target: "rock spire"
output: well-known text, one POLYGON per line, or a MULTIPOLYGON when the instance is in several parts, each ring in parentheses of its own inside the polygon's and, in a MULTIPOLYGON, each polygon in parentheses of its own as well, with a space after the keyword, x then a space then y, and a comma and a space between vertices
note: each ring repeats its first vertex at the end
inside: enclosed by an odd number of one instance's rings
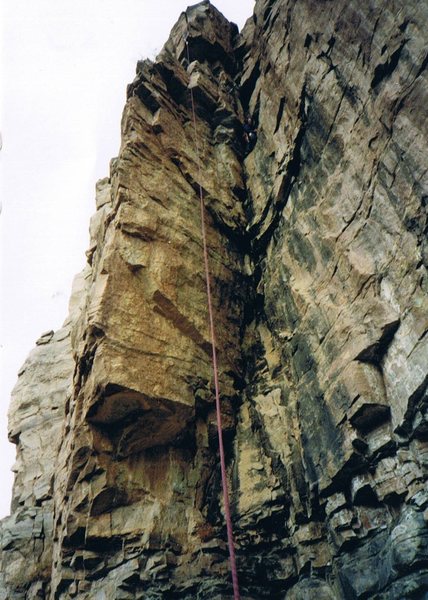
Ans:
POLYGON ((10 407, 9 436, 18 448, 12 514, 0 523, 0 600, 211 599, 232 598, 223 517, 197 190, 201 183, 206 201, 209 257, 212 274, 225 437, 241 593, 244 599, 327 600, 423 598, 428 589, 427 398, 428 373, 427 218, 428 85, 426 43, 428 5, 415 0, 399 3, 315 0, 257 0, 254 13, 241 33, 206 0, 183 12, 156 61, 139 61, 135 80, 128 86, 119 156, 111 161, 109 177, 98 182, 87 266, 75 281, 68 320, 60 331, 43 334, 21 370, 10 407), (245 113, 252 114, 259 139, 248 155, 241 136, 245 113), (204 168, 200 182, 191 119, 189 88, 196 100, 198 146, 204 168))

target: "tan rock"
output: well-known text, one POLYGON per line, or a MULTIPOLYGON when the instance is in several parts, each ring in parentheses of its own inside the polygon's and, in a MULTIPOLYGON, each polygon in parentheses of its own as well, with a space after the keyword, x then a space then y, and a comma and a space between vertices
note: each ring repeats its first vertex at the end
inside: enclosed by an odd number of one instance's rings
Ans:
POLYGON ((182 14, 156 61, 139 61, 135 80, 128 87, 119 156, 111 162, 110 176, 97 183, 96 213, 91 221, 87 267, 76 280, 67 323, 62 330, 43 334, 20 374, 10 412, 10 437, 18 446, 12 516, 1 523, 0 599, 45 598, 226 598, 231 594, 219 460, 199 204, 199 185, 203 193, 218 358, 224 436, 233 526, 243 598, 375 598, 388 600, 421 595, 425 582, 428 433, 426 402, 427 330, 426 155, 427 151, 426 50, 427 6, 413 0, 399 6, 341 0, 333 3, 258 0, 242 35, 205 0, 182 14), (241 125, 246 111, 251 112, 259 139, 250 154, 244 151, 241 125), (191 92, 197 125, 194 132, 191 92))

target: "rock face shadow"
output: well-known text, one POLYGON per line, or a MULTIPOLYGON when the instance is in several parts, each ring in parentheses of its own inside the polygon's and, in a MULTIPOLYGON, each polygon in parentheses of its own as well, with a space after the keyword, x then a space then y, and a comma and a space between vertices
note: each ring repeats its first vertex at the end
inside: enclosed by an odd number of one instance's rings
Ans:
POLYGON ((75 281, 69 318, 61 330, 42 335, 20 372, 10 408, 9 439, 18 446, 12 515, 0 523, 0 600, 45 598, 198 599, 231 597, 218 451, 200 221, 199 188, 204 198, 228 476, 242 599, 398 599, 423 597, 428 581, 426 520, 428 339, 426 248, 427 61, 423 34, 428 24, 428 6, 413 0, 397 7, 340 0, 334 3, 256 1, 253 16, 240 34, 207 0, 183 12, 156 60, 138 61, 135 79, 128 85, 119 156, 111 161, 109 176, 98 183, 87 265, 75 281), (249 112, 258 140, 249 153, 243 143, 243 122, 249 112), (195 100, 196 138, 189 89, 195 100))

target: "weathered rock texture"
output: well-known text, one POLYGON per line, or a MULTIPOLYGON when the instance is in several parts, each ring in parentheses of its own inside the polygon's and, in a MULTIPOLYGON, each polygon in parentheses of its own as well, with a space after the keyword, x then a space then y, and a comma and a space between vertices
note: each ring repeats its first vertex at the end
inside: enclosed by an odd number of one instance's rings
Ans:
POLYGON ((10 439, 18 446, 12 515, 1 523, 1 598, 110 599, 229 598, 231 593, 222 510, 197 188, 200 182, 205 194, 210 265, 212 271, 225 433, 239 574, 243 599, 383 599, 428 598, 428 430, 427 415, 428 313, 427 304, 428 94, 426 40, 428 5, 423 2, 291 1, 259 0, 241 35, 207 1, 190 8, 179 20, 156 62, 140 62, 124 109, 120 156, 112 162, 110 177, 98 183, 87 268, 78 279, 70 318, 61 331, 43 336, 21 372, 10 412, 10 439), (244 157, 239 128, 248 109, 257 121, 258 141, 253 152, 244 157), (192 123, 190 88, 196 103, 196 140, 192 123))

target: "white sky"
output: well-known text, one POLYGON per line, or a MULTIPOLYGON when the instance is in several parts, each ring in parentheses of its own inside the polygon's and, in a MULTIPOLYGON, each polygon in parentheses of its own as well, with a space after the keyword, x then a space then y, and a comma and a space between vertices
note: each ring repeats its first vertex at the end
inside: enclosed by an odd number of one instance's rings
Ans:
MULTIPOLYGON (((0 218, 0 359, 1 363, 0 396, 0 518, 9 513, 12 474, 10 469, 15 457, 15 447, 7 442, 7 412, 11 391, 16 382, 18 370, 42 332, 60 327, 66 317, 72 279, 84 266, 88 239, 89 218, 95 209, 95 181, 108 175, 110 158, 116 156, 119 148, 120 120, 125 98, 126 86, 134 77, 137 59, 153 58, 161 48, 179 15, 192 1, 166 0, 0 0, 0 123, 3 145, 0 155, 0 172, 2 212, 0 218)), ((213 0, 214 5, 241 28, 253 10, 255 0, 213 0)))

